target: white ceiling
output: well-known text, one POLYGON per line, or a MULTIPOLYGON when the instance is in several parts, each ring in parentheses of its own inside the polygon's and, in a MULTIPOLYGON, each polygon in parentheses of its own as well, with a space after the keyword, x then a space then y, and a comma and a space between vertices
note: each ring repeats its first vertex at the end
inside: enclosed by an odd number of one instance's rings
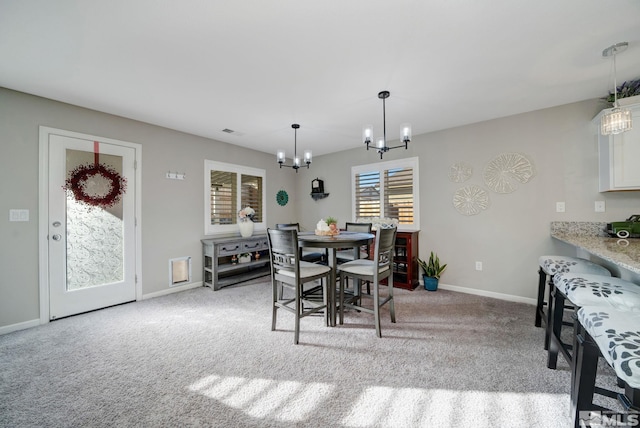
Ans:
POLYGON ((629 50, 617 56, 617 83, 640 77, 640 1, 636 0, 325 0, 312 2, 307 0, 0 0, 0 86, 267 152, 284 147, 290 156, 293 149, 292 123, 299 123, 298 152, 311 148, 315 156, 361 146, 361 125, 371 123, 378 134, 382 126, 382 104, 376 93, 388 89, 392 96, 386 101, 388 139, 397 139, 400 122, 411 122, 414 135, 592 98, 604 97, 613 86, 612 60, 602 58, 602 50, 616 42, 629 41, 629 50), (237 134, 223 133, 224 128, 235 130, 237 134))

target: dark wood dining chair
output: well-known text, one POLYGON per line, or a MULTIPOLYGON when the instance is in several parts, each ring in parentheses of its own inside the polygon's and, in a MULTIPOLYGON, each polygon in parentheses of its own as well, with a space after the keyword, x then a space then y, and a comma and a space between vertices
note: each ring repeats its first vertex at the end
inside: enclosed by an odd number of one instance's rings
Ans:
POLYGON ((267 229, 271 269, 272 291, 272 331, 276 331, 277 313, 279 308, 295 314, 294 341, 295 345, 299 343, 300 319, 324 310, 326 326, 330 323, 328 311, 328 286, 332 269, 324 265, 301 261, 299 257, 297 230, 293 229, 267 229), (322 302, 312 296, 306 295, 302 286, 307 283, 316 283, 319 279, 322 292, 322 302), (293 290, 293 298, 289 294, 285 298, 284 288, 293 290))
MULTIPOLYGON (((345 230, 350 232, 371 233, 372 227, 372 223, 365 223, 345 222, 345 230)), ((355 260, 354 248, 339 250, 336 255, 337 263, 340 264, 355 260)), ((370 258, 370 245, 360 246, 360 251, 359 258, 366 259, 370 258)), ((366 282, 366 286, 367 294, 371 294, 370 287, 370 282, 366 282)))
MULTIPOLYGON (((302 260, 305 261, 315 263, 322 263, 326 261, 326 254, 317 251, 317 249, 309 249, 301 248, 301 254, 302 260)), ((282 230, 293 229, 299 232, 301 231, 299 223, 281 223, 276 225, 276 229, 282 230)))
MULTIPOLYGON (((358 259, 338 265, 339 285, 339 323, 344 324, 344 308, 351 308, 359 311, 373 314, 377 336, 381 338, 380 315, 380 308, 389 302, 389 309, 392 323, 396 322, 393 292, 393 262, 395 242, 397 228, 380 228, 377 232, 373 259, 358 259), (358 279, 362 282, 369 281, 373 284, 373 292, 371 296, 362 294, 359 290, 355 291, 353 296, 345 297, 345 284, 347 278, 358 279), (380 282, 387 278, 387 296, 382 299, 380 295, 380 282), (373 308, 363 306, 365 298, 373 298, 373 308)), ((358 285, 358 280, 353 282, 358 285)))

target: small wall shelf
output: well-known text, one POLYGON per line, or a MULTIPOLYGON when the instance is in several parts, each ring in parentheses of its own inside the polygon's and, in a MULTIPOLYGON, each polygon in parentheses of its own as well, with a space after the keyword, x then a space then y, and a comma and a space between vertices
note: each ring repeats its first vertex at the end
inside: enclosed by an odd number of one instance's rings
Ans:
POLYGON ((310 194, 313 200, 314 199, 316 201, 320 199, 323 199, 329 196, 329 193, 313 193, 313 192, 310 194))

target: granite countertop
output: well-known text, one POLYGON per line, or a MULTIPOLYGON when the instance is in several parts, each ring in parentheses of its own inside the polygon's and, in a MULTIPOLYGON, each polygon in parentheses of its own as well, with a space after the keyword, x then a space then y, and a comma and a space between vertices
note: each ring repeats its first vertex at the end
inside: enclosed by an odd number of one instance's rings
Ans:
POLYGON ((603 231, 607 223, 587 222, 551 222, 551 236, 556 239, 584 250, 594 255, 635 273, 640 274, 640 238, 622 239, 611 237, 603 231))

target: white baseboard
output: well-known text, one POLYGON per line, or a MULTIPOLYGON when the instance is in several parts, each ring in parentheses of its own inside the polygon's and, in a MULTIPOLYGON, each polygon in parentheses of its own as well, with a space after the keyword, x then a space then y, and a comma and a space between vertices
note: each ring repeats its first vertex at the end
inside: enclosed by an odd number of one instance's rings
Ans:
POLYGON ((203 286, 203 282, 201 280, 200 282, 196 282, 182 285, 173 287, 153 293, 145 294, 142 296, 142 300, 168 295, 174 293, 183 291, 203 286))
POLYGON ((8 334, 9 333, 30 328, 35 327, 40 325, 40 319, 36 319, 34 320, 28 321, 16 324, 9 325, 0 327, 0 335, 8 334))
POLYGON ((453 285, 439 283, 437 287, 443 289, 448 290, 470 294, 477 295, 494 298, 502 300, 528 304, 536 306, 537 302, 536 299, 500 293, 493 292, 484 290, 475 289, 453 285))

